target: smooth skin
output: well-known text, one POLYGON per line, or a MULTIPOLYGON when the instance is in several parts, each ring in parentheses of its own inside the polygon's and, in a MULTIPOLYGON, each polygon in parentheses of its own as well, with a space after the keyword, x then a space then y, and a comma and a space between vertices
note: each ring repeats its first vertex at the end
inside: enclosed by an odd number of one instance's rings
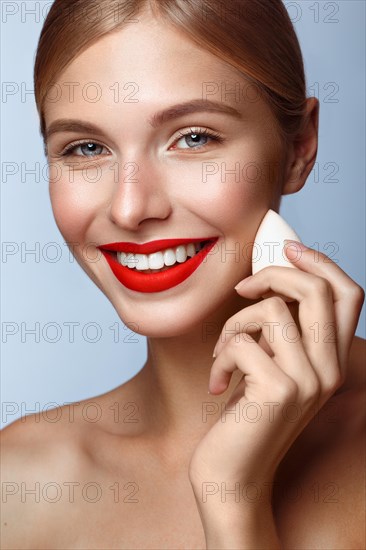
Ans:
POLYGON ((236 70, 146 13, 124 30, 104 38, 78 56, 59 78, 63 96, 46 104, 47 129, 59 119, 77 119, 98 125, 101 131, 58 131, 47 138, 48 159, 51 164, 50 196, 57 225, 66 241, 81 243, 72 250, 81 266, 112 303, 121 319, 149 338, 147 362, 135 377, 110 392, 53 411, 55 415, 30 415, 11 424, 2 431, 2 478, 5 483, 2 510, 2 548, 114 549, 289 548, 364 549, 364 386, 365 341, 354 336, 365 292, 328 257, 303 248, 293 261, 296 269, 268 267, 251 278, 251 256, 248 248, 267 209, 279 209, 281 195, 301 190, 314 164, 318 145, 318 102, 314 97, 307 100, 307 123, 303 133, 285 149, 282 145, 273 115, 262 97, 251 102, 246 79, 236 70), (218 235, 217 250, 183 283, 162 293, 144 294, 125 289, 114 276, 104 258, 88 262, 82 248, 89 244, 88 255, 92 259, 97 245, 120 241, 144 242, 164 238, 203 238, 218 235), (204 111, 182 114, 152 127, 148 121, 156 112, 201 97, 204 83, 219 83, 217 94, 208 98, 239 111, 241 118, 224 113, 204 111), (92 158, 86 147, 75 147, 73 156, 65 157, 59 152, 80 138, 101 145, 92 158), (123 98, 136 88, 138 102, 116 101, 110 87, 119 81, 123 98), (243 93, 239 102, 231 94, 221 97, 222 81, 229 87, 240 81, 243 93), (84 89, 91 82, 98 82, 103 93, 98 102, 89 101, 84 89), (224 141, 202 137, 198 143, 190 134, 200 134, 199 129, 217 132, 224 141), (202 174, 207 162, 220 168, 205 181, 202 174), (271 291, 296 301, 287 303, 280 297, 261 298, 271 291), (66 82, 78 82, 71 101, 66 82), (240 162, 240 176, 222 170, 231 170, 240 162), (39 492, 39 499, 25 491, 32 488, 39 492), (248 254, 231 254, 238 246, 248 254), (95 422, 95 411, 103 411, 95 422), (131 178, 131 166, 138 172, 131 178))

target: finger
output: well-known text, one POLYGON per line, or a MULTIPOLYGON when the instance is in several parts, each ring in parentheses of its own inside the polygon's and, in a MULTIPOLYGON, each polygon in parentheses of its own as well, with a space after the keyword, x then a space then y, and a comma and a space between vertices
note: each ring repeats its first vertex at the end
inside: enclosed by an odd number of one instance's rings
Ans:
POLYGON ((329 257, 322 253, 309 248, 302 244, 290 241, 284 249, 286 255, 297 268, 306 272, 315 274, 329 281, 332 288, 334 303, 335 318, 338 329, 337 334, 339 345, 339 358, 342 372, 345 370, 349 354, 350 349, 364 300, 365 294, 364 290, 353 280, 334 262, 329 257))
POLYGON ((209 389, 210 393, 215 394, 221 393, 227 389, 233 372, 238 368, 244 374, 245 388, 245 393, 247 400, 256 399, 258 394, 263 396, 265 400, 272 398, 275 395, 287 395, 291 392, 294 398, 297 392, 297 386, 293 380, 280 368, 275 363, 255 341, 250 335, 246 334, 246 337, 239 342, 232 338, 222 350, 213 363, 211 370, 209 382, 209 389))
MULTIPOLYGON (((236 289, 240 294, 249 298, 259 297, 269 289, 279 293, 285 293, 299 302, 298 314, 298 320, 301 330, 301 335, 303 346, 311 364, 315 370, 321 384, 323 391, 335 391, 337 384, 340 384, 341 375, 336 337, 336 323, 333 302, 332 286, 325 279, 299 270, 295 270, 284 267, 273 266, 263 269, 236 289)), ((292 338, 287 333, 286 338, 292 338)))
POLYGON ((315 371, 309 361, 304 349, 298 329, 285 302, 280 297, 272 297, 247 307, 228 319, 223 328, 215 350, 218 357, 231 340, 240 345, 240 342, 251 341, 252 337, 248 333, 252 330, 261 330, 261 336, 273 352, 273 360, 288 376, 296 381, 304 395, 313 396, 314 386, 319 390, 320 385, 315 371))
MULTIPOLYGON (((290 260, 298 269, 302 273, 314 274, 328 281, 332 288, 335 325, 333 326, 321 327, 327 332, 323 336, 319 334, 320 338, 332 338, 331 331, 337 340, 337 350, 339 362, 341 370, 341 378, 345 378, 349 353, 364 299, 365 294, 363 289, 356 283, 334 262, 324 254, 309 248, 302 244, 294 241, 289 241, 285 247, 284 252, 290 260)), ((242 288, 241 282, 237 288, 242 288)))

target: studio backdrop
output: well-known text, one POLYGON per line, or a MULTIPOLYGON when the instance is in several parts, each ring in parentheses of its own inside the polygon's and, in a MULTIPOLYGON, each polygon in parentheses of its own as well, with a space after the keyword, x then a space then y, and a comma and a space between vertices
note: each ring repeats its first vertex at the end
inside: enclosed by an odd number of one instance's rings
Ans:
MULTIPOLYGON (((134 327, 122 322, 107 299, 76 263, 54 221, 48 192, 48 173, 33 92, 33 67, 37 43, 43 23, 52 2, 34 1, 1 1, 2 46, 1 50, 2 122, 1 157, 2 178, 1 185, 1 299, 2 427, 22 416, 101 394, 127 381, 142 368, 147 354, 145 337, 134 332, 134 327)), ((316 96, 320 103, 319 144, 317 160, 304 188, 297 194, 283 197, 280 213, 295 229, 305 244, 326 254, 359 284, 365 288, 365 3, 361 0, 313 1, 315 0, 284 1, 297 32, 304 57, 308 95, 316 96)), ((365 315, 363 310, 356 334, 365 338, 365 315)))

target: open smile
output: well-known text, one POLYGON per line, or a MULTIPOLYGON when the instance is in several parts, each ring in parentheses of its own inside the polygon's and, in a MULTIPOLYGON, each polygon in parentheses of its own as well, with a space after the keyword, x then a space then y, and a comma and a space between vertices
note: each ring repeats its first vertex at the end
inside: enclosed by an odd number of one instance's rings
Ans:
POLYGON ((112 271, 121 284, 130 289, 141 292, 160 292, 176 286, 185 280, 196 270, 206 257, 217 241, 218 237, 204 239, 170 239, 155 241, 141 245, 133 243, 114 243, 98 246, 106 259, 112 271))

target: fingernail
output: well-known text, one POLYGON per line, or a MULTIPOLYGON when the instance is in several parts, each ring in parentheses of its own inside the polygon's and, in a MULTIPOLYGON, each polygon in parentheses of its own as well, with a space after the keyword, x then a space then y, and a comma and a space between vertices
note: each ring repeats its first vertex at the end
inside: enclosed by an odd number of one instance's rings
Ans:
POLYGON ((302 243, 298 241, 290 240, 286 239, 285 241, 284 239, 284 247, 286 254, 287 258, 294 261, 300 259, 303 252, 309 249, 302 243))
POLYGON ((251 275, 239 282, 234 288, 236 290, 237 290, 245 286, 246 283, 250 281, 253 277, 252 275, 251 275))
POLYGON ((212 357, 215 358, 216 358, 216 352, 215 354, 216 347, 215 347, 212 357))

